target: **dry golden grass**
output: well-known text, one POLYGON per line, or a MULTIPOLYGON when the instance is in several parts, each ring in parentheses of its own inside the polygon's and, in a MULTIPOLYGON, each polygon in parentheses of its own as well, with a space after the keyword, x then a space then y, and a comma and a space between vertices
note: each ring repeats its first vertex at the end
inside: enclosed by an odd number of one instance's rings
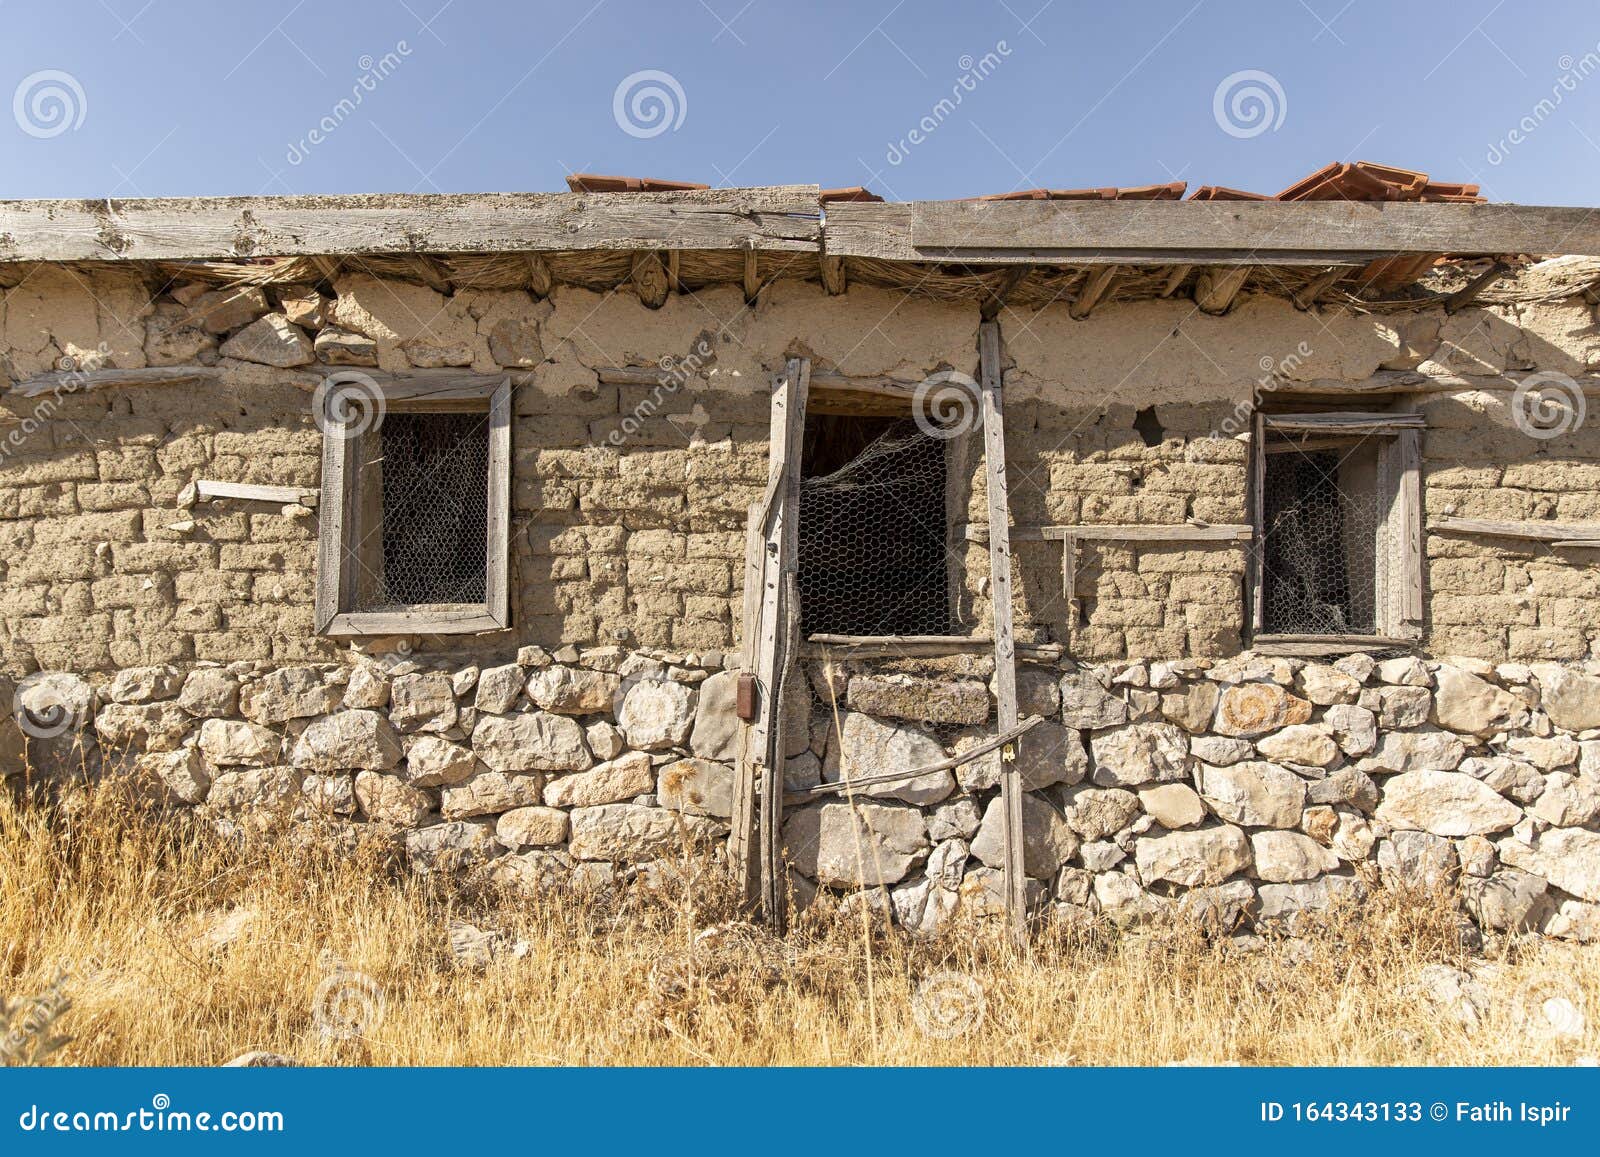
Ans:
POLYGON ((52 1029, 74 1038, 49 1060, 61 1064, 217 1064, 251 1048, 283 1053, 309 1064, 722 1064, 747 1065, 966 1064, 1564 1064, 1600 1050, 1600 948, 1528 943, 1500 948, 1491 972, 1495 1001, 1471 1033, 1415 993, 1416 970, 1430 963, 1466 965, 1446 900, 1384 893, 1299 939, 1241 953, 1184 928, 1138 934, 1041 932, 1027 959, 1010 952, 990 928, 968 928, 929 944, 849 918, 806 924, 783 946, 740 924, 705 933, 731 918, 728 891, 704 865, 685 865, 686 883, 601 898, 529 900, 468 891, 395 871, 375 848, 347 855, 229 848, 188 816, 137 813, 106 789, 53 807, 0 805, 0 994, 15 1000, 45 994, 63 966, 78 969, 62 986, 73 1003, 52 1029), (368 975, 383 996, 382 1019, 355 1040, 324 1033, 312 1013, 319 989, 340 966, 368 975), (981 1024, 948 1039, 923 1031, 915 1013, 917 986, 943 971, 976 981, 984 994, 981 1024), (1528 1032, 1524 996, 1556 982, 1590 1014, 1579 1040, 1528 1032), (456 967, 448 929, 458 919, 526 943, 478 972, 456 967))

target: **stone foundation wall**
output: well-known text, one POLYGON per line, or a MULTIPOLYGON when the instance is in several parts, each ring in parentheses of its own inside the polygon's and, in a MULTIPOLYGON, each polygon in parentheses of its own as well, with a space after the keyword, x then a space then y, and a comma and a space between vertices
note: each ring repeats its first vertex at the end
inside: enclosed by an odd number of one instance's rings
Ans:
MULTIPOLYGON (((1330 664, 1246 654, 1230 659, 1023 667, 1018 675, 1023 711, 1045 718, 1020 741, 1030 903, 1057 918, 1139 922, 1186 910, 1233 930, 1319 908, 1385 880, 1458 886, 1466 912, 1488 931, 1533 930, 1582 941, 1600 940, 1600 667, 1352 656, 1330 664)), ((622 650, 526 647, 513 662, 451 667, 400 655, 350 666, 230 665, 126 668, 107 682, 58 673, 24 681, 16 697, 28 711, 0 727, 0 763, 13 777, 126 772, 170 804, 195 806, 222 828, 280 837, 306 824, 392 836, 416 871, 471 871, 532 890, 566 878, 588 885, 673 857, 685 835, 716 848, 728 830, 739 725, 733 714, 734 675, 715 657, 622 650)), ((1000 904, 999 756, 860 790, 855 800, 809 793, 817 785, 929 766, 994 734, 989 659, 973 656, 951 662, 806 662, 787 739, 785 845, 799 903, 830 902, 877 884, 899 924, 931 933, 964 911, 992 914, 1000 904)))

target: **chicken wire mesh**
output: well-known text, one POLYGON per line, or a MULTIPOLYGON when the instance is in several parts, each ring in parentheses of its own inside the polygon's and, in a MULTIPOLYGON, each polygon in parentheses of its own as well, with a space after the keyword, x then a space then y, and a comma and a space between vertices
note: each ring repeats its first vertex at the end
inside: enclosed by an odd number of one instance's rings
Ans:
POLYGON ((913 419, 868 418, 813 415, 808 418, 800 490, 798 581, 803 634, 886 635, 942 635, 951 633, 950 576, 946 546, 946 440, 926 433, 913 419))
POLYGON ((1286 447, 1284 452, 1267 453, 1263 481, 1263 630, 1275 634, 1339 635, 1376 633, 1376 544, 1383 515, 1378 490, 1369 473, 1372 454, 1359 448, 1306 452, 1286 447))
POLYGON ((379 426, 363 435, 362 471, 381 473, 381 487, 374 487, 361 525, 368 527, 359 551, 356 609, 366 611, 405 606, 484 602, 486 596, 489 420, 487 414, 388 413, 379 426))

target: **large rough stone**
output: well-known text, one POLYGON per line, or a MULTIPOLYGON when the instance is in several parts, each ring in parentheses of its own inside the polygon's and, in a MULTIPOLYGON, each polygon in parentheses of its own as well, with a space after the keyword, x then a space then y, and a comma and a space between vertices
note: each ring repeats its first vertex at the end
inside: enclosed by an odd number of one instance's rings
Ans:
POLYGON ((688 738, 694 719, 696 696, 694 691, 680 683, 645 679, 636 683, 627 693, 618 717, 618 724, 629 746, 636 750, 654 751, 683 745, 688 738))
MULTIPOLYGON (((667 809, 620 803, 588 808, 577 808, 570 813, 571 833, 567 849, 575 859, 587 861, 640 862, 659 858, 672 852, 679 845, 679 825, 683 818, 667 809)), ((685 824, 690 838, 705 838, 709 832, 702 820, 700 825, 685 824)))
POLYGON ((452 821, 406 832, 403 838, 406 855, 412 870, 423 874, 461 871, 503 854, 507 849, 496 839, 494 824, 481 821, 452 821))
POLYGON ((989 692, 984 684, 970 680, 945 681, 905 675, 862 676, 849 678, 847 701, 851 710, 876 716, 940 724, 977 725, 986 722, 989 712, 989 692))
POLYGON ((405 745, 405 760, 397 773, 406 783, 419 788, 448 786, 460 783, 475 773, 480 763, 469 748, 436 735, 423 734, 408 739, 405 745))
POLYGON ((117 672, 107 690, 107 698, 114 703, 146 703, 173 698, 179 693, 183 680, 177 669, 170 666, 144 666, 124 669, 117 672))
POLYGON ((1215 682, 1201 681, 1189 685, 1181 691, 1173 691, 1160 695, 1159 706, 1162 715, 1191 733, 1205 732, 1211 727, 1221 693, 1219 686, 1215 682))
POLYGON ((1532 804, 1545 791, 1545 780, 1531 764, 1503 756, 1471 757, 1463 761, 1458 770, 1482 781, 1494 791, 1524 805, 1532 804))
MULTIPOLYGON (((1033 791, 1057 784, 1077 784, 1088 775, 1089 757, 1079 731, 1045 720, 1031 728, 1016 744, 1016 768, 1026 790, 1033 791)), ((991 752, 958 766, 955 773, 961 786, 969 792, 983 791, 998 786, 1001 780, 1002 757, 1000 752, 991 752)), ((958 737, 954 745, 955 753, 960 754, 994 737, 992 730, 982 730, 958 737)))
POLYGON ((397 765, 403 754, 400 738, 387 718, 378 712, 369 710, 348 710, 320 717, 307 725, 294 746, 291 762, 298 767, 326 771, 344 769, 386 770, 397 765))
POLYGON ((1555 911, 1555 903, 1548 893, 1548 883, 1543 878, 1515 868, 1503 868, 1486 878, 1464 877, 1462 881, 1462 901, 1467 912, 1484 928, 1496 931, 1538 931, 1555 911))
POLYGON ((495 831, 500 842, 513 849, 556 846, 566 841, 569 828, 568 814, 555 807, 529 806, 513 809, 504 813, 497 819, 495 831))
POLYGON ((1062 706, 1062 721, 1066 726, 1081 730, 1116 726, 1128 720, 1128 706, 1124 700, 1109 693, 1091 671, 1082 670, 1064 675, 1060 683, 1062 706))
POLYGON ((1545 923, 1543 933, 1550 937, 1587 944, 1600 943, 1600 904, 1591 904, 1572 899, 1562 899, 1545 923))
POLYGON ((1258 905, 1256 887, 1246 879, 1231 879, 1219 885, 1190 889, 1178 899, 1178 911, 1185 917, 1198 923, 1202 928, 1228 934, 1251 927, 1258 905))
POLYGON ((1204 820, 1206 813, 1202 800, 1192 787, 1185 783, 1173 783, 1141 788, 1138 792, 1138 799, 1144 811, 1150 815, 1164 828, 1174 831, 1197 826, 1204 820))
POLYGON ((550 666, 536 670, 528 676, 526 687, 529 698, 541 709, 562 714, 579 715, 611 712, 621 684, 619 675, 602 671, 564 666, 550 666))
POLYGON ((297 667, 277 669, 258 680, 246 684, 239 690, 238 705, 240 713, 253 722, 263 724, 283 723, 291 719, 312 717, 336 711, 341 703, 341 688, 323 683, 320 673, 313 668, 297 667))
POLYGON ((614 761, 601 764, 586 771, 551 779, 545 787, 544 797, 547 804, 559 807, 592 807, 629 800, 655 790, 655 777, 649 755, 643 752, 631 752, 614 761))
POLYGON ((113 703, 103 707, 95 719, 95 729, 100 742, 107 748, 137 748, 145 751, 162 752, 177 750, 193 724, 193 718, 172 700, 153 703, 113 703))
POLYGON ((1019 714, 1024 717, 1035 714, 1047 719, 1059 716, 1061 708, 1060 674, 1048 668, 1023 665, 1018 667, 1016 677, 1017 694, 1019 714))
POLYGON ((1427 721, 1432 711, 1432 692, 1426 687, 1385 686, 1366 690, 1359 699, 1359 705, 1375 712, 1379 726, 1385 730, 1409 728, 1421 726, 1427 721))
POLYGON ((1423 769, 1394 776, 1386 781, 1376 817, 1394 828, 1426 831, 1438 836, 1457 837, 1488 834, 1512 827, 1522 819, 1522 811, 1473 777, 1458 772, 1423 769))
POLYGON ((380 709, 388 705, 390 697, 391 681, 390 674, 375 662, 362 662, 352 669, 344 689, 343 702, 346 707, 380 709))
POLYGON ((374 771, 359 771, 354 778, 354 795, 367 819, 406 828, 417 827, 433 812, 433 802, 427 793, 409 785, 394 776, 374 771))
MULTIPOLYGON (((862 779, 925 767, 943 761, 946 757, 943 749, 931 736, 908 724, 890 724, 857 712, 845 714, 837 743, 831 744, 823 769, 823 781, 829 783, 841 782, 846 779, 862 779)), ((856 794, 876 798, 891 798, 920 805, 930 805, 945 799, 956 789, 956 779, 948 769, 913 777, 864 786, 856 794)))
POLYGON ((1214 730, 1223 735, 1242 737, 1254 737, 1286 726, 1308 722, 1311 714, 1311 704, 1274 683, 1246 682, 1226 687, 1219 700, 1214 730))
POLYGON ((837 888, 870 887, 900 882, 929 848, 926 827, 920 812, 911 805, 858 801, 853 809, 846 801, 832 801, 797 809, 790 814, 783 827, 784 846, 797 871, 824 885, 837 888))
POLYGON ((1188 772, 1188 738, 1175 724, 1163 723, 1136 723, 1092 735, 1090 744, 1094 768, 1091 777, 1094 783, 1104 786, 1137 786, 1152 782, 1171 782, 1186 779, 1188 772))
POLYGON ((1340 750, 1325 725, 1301 724, 1289 726, 1256 740, 1256 746, 1261 755, 1270 760, 1313 767, 1325 767, 1335 762, 1340 756, 1340 750))
POLYGON ((1334 870, 1339 866, 1339 858, 1303 833, 1281 830, 1266 830, 1251 834, 1250 841, 1257 878, 1264 882, 1285 883, 1310 879, 1334 870))
POLYGON ((580 771, 590 767, 593 761, 585 745, 582 730, 572 718, 541 712, 508 715, 485 715, 479 717, 472 734, 472 749, 487 767, 498 771, 580 771))
POLYGON ((914 935, 932 936, 943 930, 953 919, 960 905, 960 890, 970 852, 967 842, 960 839, 953 839, 936 846, 929 859, 924 879, 896 887, 891 897, 897 919, 902 927, 914 935))
MULTIPOLYGON (((1027 876, 1038 879, 1052 879, 1062 864, 1076 853, 1080 842, 1064 818, 1045 800, 1033 794, 1025 794, 1022 798, 1024 870, 1027 876)), ((1004 868, 1003 802, 997 796, 988 804, 978 832, 971 844, 972 854, 988 867, 1004 868)))
POLYGON ((660 769, 657 786, 657 795, 661 806, 685 813, 726 818, 731 817, 733 809, 733 770, 729 764, 698 758, 690 758, 673 762, 660 769))
POLYGON ((1453 731, 1486 737, 1500 731, 1525 725, 1529 714, 1521 700, 1484 679, 1451 665, 1442 665, 1437 670, 1432 719, 1438 726, 1453 731))
POLYGON ((1371 813, 1377 806, 1379 795, 1376 785, 1369 775, 1353 767, 1344 767, 1332 772, 1324 778, 1307 785, 1307 801, 1312 804, 1348 804, 1364 812, 1371 813))
POLYGON ((1593 825, 1600 817, 1600 786, 1565 772, 1557 772, 1545 777, 1543 790, 1529 810, 1532 814, 1555 827, 1581 827, 1593 825))
POLYGON ((524 689, 525 681, 521 668, 515 662, 485 669, 481 673, 477 684, 474 705, 479 712, 487 714, 505 714, 515 707, 524 689))
POLYGON ((1523 735, 1509 738, 1505 745, 1508 753, 1546 771, 1576 765, 1581 751, 1576 741, 1570 737, 1561 735, 1547 737, 1523 735))
POLYGON ((1306 799, 1306 784, 1292 772, 1265 761, 1248 761, 1224 767, 1201 765, 1199 776, 1200 794, 1218 815, 1229 822, 1254 827, 1293 828, 1299 824, 1306 799))
POLYGON ((207 809, 240 817, 240 813, 247 813, 252 827, 261 830, 288 818, 299 796, 301 777, 297 769, 282 767, 258 768, 234 768, 214 775, 206 801, 207 809))
POLYGON ((1198 761, 1222 766, 1240 762, 1255 757, 1255 747, 1247 740, 1239 738, 1202 735, 1195 735, 1190 740, 1190 752, 1198 761))
POLYGON ((1378 678, 1386 684, 1426 687, 1430 682, 1429 674, 1426 666, 1421 659, 1411 654, 1379 662, 1376 667, 1378 678))
POLYGON ((945 802, 932 809, 927 818, 930 839, 937 843, 953 838, 968 840, 978 832, 981 822, 981 813, 976 802, 969 797, 962 796, 945 802))
POLYGON ((1324 722, 1331 729, 1335 741, 1346 755, 1356 757, 1368 754, 1377 746, 1377 721, 1373 712, 1360 706, 1340 704, 1329 707, 1324 714, 1324 722))
POLYGON ((1332 666, 1310 662, 1297 674, 1296 685, 1301 695, 1314 705, 1323 706, 1355 703, 1362 683, 1348 674, 1332 666))
POLYGON ((1147 887, 1160 882, 1168 882, 1188 887, 1216 885, 1233 875, 1249 868, 1251 863, 1251 844, 1241 829, 1230 824, 1186 831, 1171 832, 1157 837, 1137 839, 1134 846, 1134 855, 1140 878, 1147 887))
POLYGON ((1450 840, 1424 831, 1399 829, 1377 843, 1377 864, 1386 882, 1414 887, 1442 888, 1454 874, 1459 862, 1450 840))
POLYGON ((403 733, 421 732, 438 733, 448 731, 456 725, 457 711, 452 681, 444 672, 424 672, 397 676, 391 683, 389 719, 403 733))
POLYGON ((516 808, 542 804, 542 777, 536 773, 511 773, 491 770, 480 772, 459 784, 442 788, 441 811, 446 819, 459 819, 500 813, 516 808))
POLYGON ((249 766, 267 766, 277 762, 281 745, 280 736, 275 732, 260 725, 241 720, 207 719, 202 723, 199 734, 198 746, 212 767, 249 766))
POLYGON ((193 716, 204 718, 230 716, 236 711, 239 689, 238 679, 224 668, 200 668, 190 672, 185 679, 178 700, 179 706, 193 716))
POLYGON ((247 325, 272 309, 263 290, 256 286, 223 288, 202 294, 190 302, 190 313, 186 321, 198 325, 208 334, 219 335, 247 325))
POLYGON ((1600 678, 1557 664, 1534 664, 1531 669, 1539 684, 1541 696, 1540 704, 1556 726, 1574 732, 1600 728, 1600 678))
POLYGON ((1258 919, 1264 922, 1284 920, 1290 921, 1303 912, 1327 909, 1336 903, 1356 899, 1361 893, 1361 885, 1351 877, 1335 875, 1325 875, 1309 881, 1289 883, 1264 883, 1258 890, 1259 903, 1258 919))
POLYGON ((1105 840, 1130 825, 1140 812, 1139 797, 1128 791, 1116 788, 1107 789, 1084 787, 1067 793, 1064 811, 1067 823, 1077 834, 1087 840, 1105 840))
POLYGON ((219 352, 222 357, 287 369, 316 361, 314 344, 305 332, 278 314, 269 314, 248 325, 221 344, 219 352))
POLYGON ((1582 829, 1551 828, 1536 837, 1531 847, 1515 839, 1502 840, 1497 846, 1501 861, 1542 877, 1558 888, 1582 900, 1600 903, 1600 834, 1582 829))
POLYGON ((1456 769, 1465 757, 1465 748, 1461 740, 1451 732, 1435 729, 1416 731, 1393 731, 1384 733, 1376 750, 1360 763, 1362 770, 1371 771, 1409 772, 1422 770, 1444 772, 1456 769))
POLYGON ((140 757, 137 763, 138 771, 155 776, 177 800, 189 804, 198 804, 204 800, 209 789, 211 778, 200 750, 196 747, 187 747, 172 752, 148 754, 140 757))
POLYGON ((737 717, 737 689, 741 674, 737 669, 713 673, 700 684, 694 725, 690 737, 690 750, 699 758, 726 761, 732 761, 737 754, 740 735, 746 724, 737 717))

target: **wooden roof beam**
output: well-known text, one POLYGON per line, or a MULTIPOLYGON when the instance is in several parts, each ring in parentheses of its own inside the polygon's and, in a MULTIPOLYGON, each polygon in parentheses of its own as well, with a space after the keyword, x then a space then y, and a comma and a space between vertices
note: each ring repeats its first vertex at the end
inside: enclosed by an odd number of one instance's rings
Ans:
POLYGON ((1467 307, 1484 291, 1512 270, 1510 264, 1498 259, 1491 267, 1478 275, 1462 288, 1454 292, 1446 299, 1444 307, 1447 314, 1453 314, 1467 307))
POLYGON ((1296 309, 1306 311, 1311 309, 1324 292, 1336 282, 1346 275, 1348 271, 1345 267, 1333 266, 1314 278, 1292 296, 1292 302, 1296 309))
POLYGON ((666 265, 663 261, 660 253, 653 251, 639 251, 632 256, 631 283, 642 304, 651 309, 658 309, 665 303, 672 288, 666 265))
POLYGON ((1034 269, 1030 265, 1020 265, 1007 270, 989 291, 980 308, 981 321, 991 321, 998 317, 1010 296, 1034 269))
POLYGON ((847 287, 847 281, 843 258, 831 255, 824 251, 819 256, 820 277, 826 292, 832 295, 843 295, 847 287))
POLYGON ((1069 306, 1069 316, 1076 320, 1086 320, 1097 304, 1110 294, 1116 283, 1122 276, 1124 271, 1122 267, 1114 265, 1107 265, 1095 268, 1087 274, 1083 287, 1075 299, 1069 306))
POLYGON ((1201 311, 1213 315, 1220 315, 1227 311, 1250 273, 1250 266, 1209 268, 1198 277, 1194 290, 1194 300, 1201 311))

